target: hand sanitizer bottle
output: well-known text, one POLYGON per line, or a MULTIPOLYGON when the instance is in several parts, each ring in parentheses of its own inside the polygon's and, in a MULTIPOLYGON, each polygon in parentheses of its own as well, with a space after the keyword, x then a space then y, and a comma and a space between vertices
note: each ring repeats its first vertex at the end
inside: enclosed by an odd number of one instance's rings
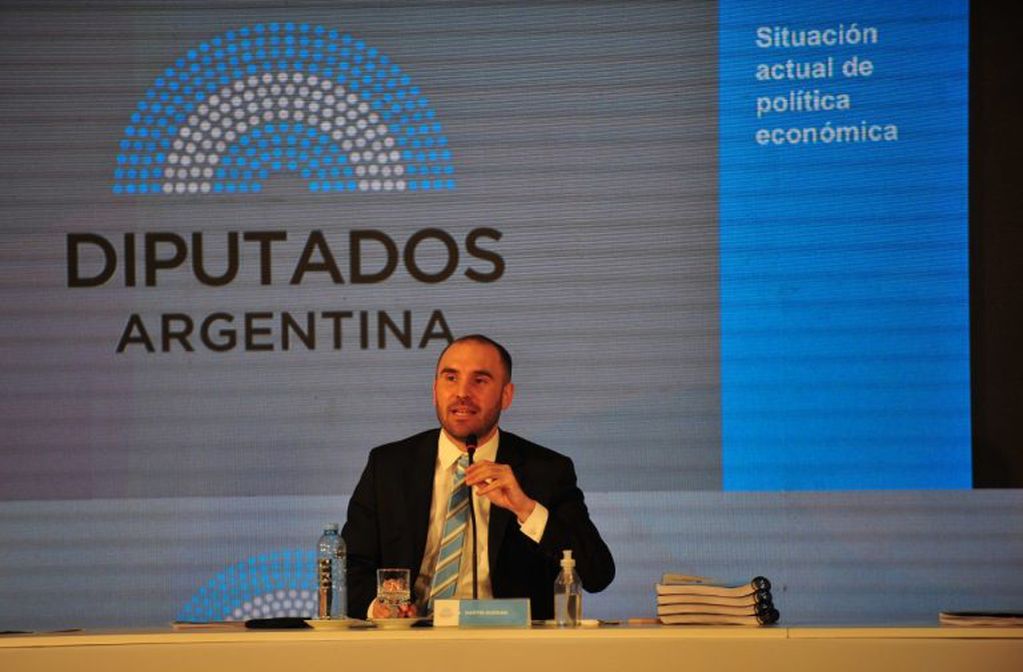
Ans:
POLYGON ((580 580, 575 570, 575 561, 572 557, 572 550, 563 550, 563 557, 560 562, 561 570, 554 584, 554 609, 556 625, 560 627, 575 627, 581 624, 582 616, 582 596, 580 580))

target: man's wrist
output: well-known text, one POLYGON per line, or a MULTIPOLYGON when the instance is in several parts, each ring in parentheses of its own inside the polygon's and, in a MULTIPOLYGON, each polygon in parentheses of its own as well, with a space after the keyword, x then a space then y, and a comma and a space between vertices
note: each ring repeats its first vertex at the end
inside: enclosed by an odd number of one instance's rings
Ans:
POLYGON ((518 521, 520 525, 526 521, 536 508, 537 503, 535 500, 529 499, 522 507, 518 508, 515 512, 518 521))

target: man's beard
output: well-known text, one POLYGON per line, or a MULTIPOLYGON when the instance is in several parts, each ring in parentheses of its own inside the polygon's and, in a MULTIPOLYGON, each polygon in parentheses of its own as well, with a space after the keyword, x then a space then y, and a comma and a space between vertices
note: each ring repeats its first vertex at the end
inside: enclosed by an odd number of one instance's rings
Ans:
POLYGON ((500 417, 500 409, 495 409, 489 414, 483 412, 479 407, 474 404, 455 403, 449 405, 445 411, 441 410, 439 406, 435 407, 436 414, 441 425, 450 436, 459 441, 463 442, 471 435, 475 434, 480 439, 488 435, 497 424, 500 417), (464 406, 477 412, 472 419, 473 421, 467 424, 457 424, 448 421, 450 418, 449 411, 460 406, 464 406))

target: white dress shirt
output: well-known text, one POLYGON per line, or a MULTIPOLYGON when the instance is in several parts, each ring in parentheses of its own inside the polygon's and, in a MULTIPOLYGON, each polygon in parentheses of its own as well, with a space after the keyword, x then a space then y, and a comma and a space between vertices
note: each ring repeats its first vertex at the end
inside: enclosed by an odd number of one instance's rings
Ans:
MULTIPOLYGON (((439 551, 440 540, 457 461, 463 453, 442 429, 439 435, 429 526, 420 573, 416 583, 416 593, 419 597, 420 613, 423 613, 439 551)), ((493 598, 488 553, 488 525, 490 516, 491 502, 486 496, 478 496, 474 489, 472 496, 477 528, 477 558, 478 598, 483 599, 493 598)), ((455 598, 472 599, 472 534, 470 521, 463 546, 455 598)), ((538 503, 527 520, 519 524, 521 532, 539 544, 548 521, 548 510, 538 503)), ((495 461, 501 436, 499 431, 476 449, 474 461, 495 461)))

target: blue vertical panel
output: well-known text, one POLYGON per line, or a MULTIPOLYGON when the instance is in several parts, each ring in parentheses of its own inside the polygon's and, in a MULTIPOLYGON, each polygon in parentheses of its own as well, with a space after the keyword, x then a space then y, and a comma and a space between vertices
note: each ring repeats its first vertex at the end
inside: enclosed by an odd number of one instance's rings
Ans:
POLYGON ((798 490, 967 488, 971 486, 969 387, 967 164, 967 2, 727 2, 720 3, 720 235, 723 485, 726 490, 798 490))

